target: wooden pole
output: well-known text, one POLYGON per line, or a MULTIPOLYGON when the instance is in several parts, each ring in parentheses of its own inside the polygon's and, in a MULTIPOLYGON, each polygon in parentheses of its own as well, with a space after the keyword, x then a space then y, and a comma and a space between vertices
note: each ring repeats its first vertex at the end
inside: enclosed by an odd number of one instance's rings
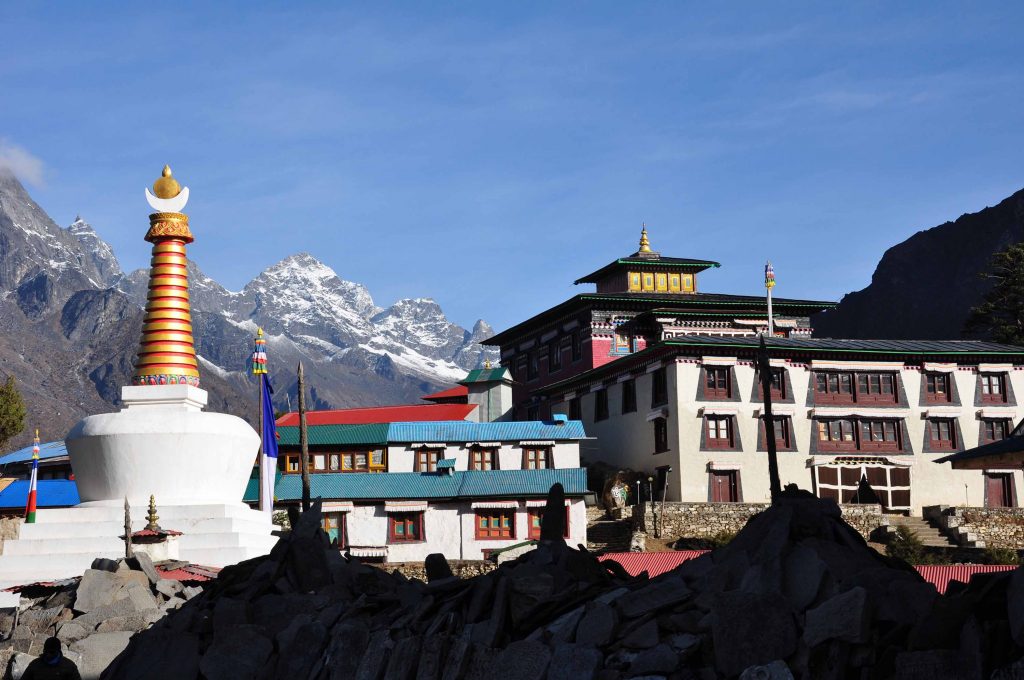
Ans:
POLYGON ((775 430, 771 399, 771 368, 764 336, 760 337, 760 344, 757 356, 757 363, 762 390, 764 407, 763 412, 768 458, 771 500, 774 504, 781 493, 781 485, 779 476, 775 430))
POLYGON ((124 502, 124 528, 125 534, 124 538, 125 542, 125 558, 133 558, 132 541, 132 527, 129 502, 126 495, 124 502))
POLYGON ((258 474, 258 486, 259 490, 258 507, 259 511, 264 511, 266 506, 264 476, 266 472, 264 469, 265 465, 263 454, 264 449, 263 434, 264 430, 263 423, 263 397, 262 393, 264 376, 261 374, 257 374, 258 396, 258 410, 259 416, 258 425, 260 436, 260 443, 257 460, 258 474))
POLYGON ((304 377, 303 366, 301 361, 298 365, 298 403, 299 417, 300 459, 302 482, 302 509, 304 513, 310 506, 310 492, 309 459, 305 403, 304 388, 304 377))

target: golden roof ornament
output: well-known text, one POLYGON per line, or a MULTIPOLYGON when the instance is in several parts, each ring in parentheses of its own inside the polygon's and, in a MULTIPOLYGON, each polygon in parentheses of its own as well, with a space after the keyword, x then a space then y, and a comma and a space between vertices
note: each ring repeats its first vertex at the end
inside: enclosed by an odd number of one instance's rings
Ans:
POLYGON ((147 187, 146 192, 147 203, 158 213, 180 213, 188 201, 189 191, 188 187, 182 187, 173 176, 169 165, 165 165, 159 178, 153 184, 153 193, 147 187))
POLYGON ((161 531, 161 529, 157 522, 159 518, 157 514, 157 509, 155 503, 155 495, 150 496, 147 518, 148 522, 145 528, 151 531, 161 531))
POLYGON ((639 253, 648 253, 652 252, 649 241, 645 223, 643 223, 641 236, 639 244, 639 253))
POLYGON ((484 369, 489 371, 492 367, 491 363, 489 359, 485 359, 484 365, 484 369))
POLYGON ((181 191, 180 184, 173 177, 169 165, 165 165, 163 169, 161 177, 156 180, 153 185, 153 192, 158 198, 165 199, 175 198, 181 191))

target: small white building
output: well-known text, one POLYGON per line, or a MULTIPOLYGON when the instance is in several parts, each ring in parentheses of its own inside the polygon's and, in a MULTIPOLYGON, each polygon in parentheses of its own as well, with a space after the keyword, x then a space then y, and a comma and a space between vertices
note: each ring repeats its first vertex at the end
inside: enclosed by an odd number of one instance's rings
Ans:
MULTIPOLYGON (((887 511, 920 514, 924 505, 1016 506, 1018 490, 1024 480, 1021 469, 958 470, 933 462, 947 454, 1005 438, 1024 414, 1015 395, 1024 394, 1024 349, 977 341, 839 340, 789 337, 770 339, 773 409, 781 480, 844 503, 863 501, 872 492, 887 511)), ((685 336, 662 340, 639 352, 538 390, 553 410, 581 420, 594 440, 586 443, 585 458, 656 475, 655 494, 665 491, 667 500, 695 502, 763 502, 770 498, 761 389, 755 367, 756 337, 685 336)))
MULTIPOLYGON (((490 552, 538 538, 546 497, 553 484, 562 484, 566 499, 566 540, 572 545, 586 542, 586 470, 580 467, 579 443, 585 436, 582 423, 560 416, 550 421, 506 422, 431 421, 360 424, 319 424, 308 427, 312 498, 323 498, 324 528, 337 544, 357 556, 389 562, 423 561, 429 553, 443 553, 448 559, 485 559, 490 552)), ((295 504, 301 497, 301 476, 298 461, 298 427, 288 425, 279 428, 281 466, 275 492, 277 504, 295 504)), ((255 500, 256 484, 252 482, 245 499, 255 500)))

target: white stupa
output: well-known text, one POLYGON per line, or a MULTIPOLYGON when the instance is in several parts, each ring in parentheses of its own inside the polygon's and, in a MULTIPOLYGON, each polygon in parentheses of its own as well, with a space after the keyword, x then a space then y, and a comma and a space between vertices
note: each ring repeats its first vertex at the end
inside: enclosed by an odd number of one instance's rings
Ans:
POLYGON ((201 389, 193 339, 188 292, 186 245, 193 240, 183 208, 188 199, 188 188, 180 188, 167 166, 146 197, 153 210, 146 239, 153 244, 146 313, 132 385, 122 387, 122 411, 89 416, 74 426, 65 439, 82 504, 72 508, 38 510, 35 524, 22 524, 18 540, 5 541, 0 559, 0 586, 64 578, 81 574, 96 557, 118 558, 124 555, 124 501, 131 504, 133 531, 143 528, 150 496, 159 504, 162 528, 183 532, 178 541, 180 559, 208 566, 221 567, 269 552, 275 541, 269 517, 241 502, 260 444, 258 434, 240 417, 203 411, 208 394, 201 389))

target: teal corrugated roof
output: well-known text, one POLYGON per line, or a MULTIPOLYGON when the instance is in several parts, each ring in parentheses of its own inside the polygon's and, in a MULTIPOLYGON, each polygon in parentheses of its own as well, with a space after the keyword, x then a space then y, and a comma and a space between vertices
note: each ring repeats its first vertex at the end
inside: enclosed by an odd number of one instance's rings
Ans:
MULTIPOLYGON (((562 484, 567 495, 579 497, 586 493, 586 470, 581 467, 564 469, 475 471, 444 473, 321 473, 310 475, 311 498, 321 497, 326 500, 354 500, 361 501, 414 499, 472 499, 494 497, 544 497, 555 482, 562 484)), ((279 501, 293 501, 301 499, 301 474, 284 475, 278 480, 275 490, 275 498, 279 501)), ((250 480, 244 498, 248 502, 255 502, 258 493, 257 480, 250 480)))
POLYGON ((391 424, 388 434, 388 443, 437 442, 514 442, 536 440, 578 440, 586 437, 582 422, 570 420, 561 425, 555 422, 537 421, 490 422, 479 423, 464 421, 412 422, 399 422, 391 424))
MULTIPOLYGON (((308 445, 383 445, 387 443, 388 431, 388 424, 359 424, 355 425, 316 425, 307 427, 308 445)), ((277 430, 279 437, 279 445, 294 446, 299 445, 299 426, 279 426, 277 430)))
POLYGON ((470 371, 466 378, 460 381, 459 384, 464 385, 481 382, 508 381, 512 381, 507 367, 495 367, 491 368, 474 369, 470 371))

